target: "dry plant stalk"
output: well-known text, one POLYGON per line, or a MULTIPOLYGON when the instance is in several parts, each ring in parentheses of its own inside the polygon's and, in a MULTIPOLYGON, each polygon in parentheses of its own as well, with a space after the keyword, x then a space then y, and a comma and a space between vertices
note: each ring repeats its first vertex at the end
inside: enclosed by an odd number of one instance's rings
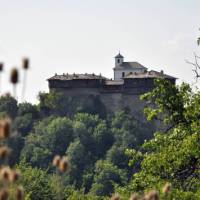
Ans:
POLYGON ((13 84, 17 84, 19 79, 19 76, 17 68, 13 68, 11 71, 10 82, 13 84))
POLYGON ((28 70, 29 68, 29 59, 27 58, 23 58, 22 61, 22 66, 24 70, 28 70))
MULTIPOLYGON (((20 173, 18 170, 10 169, 12 168, 8 165, 3 165, 3 163, 0 167, 0 179, 3 185, 3 188, 0 188, 0 200, 6 200, 14 195, 8 190, 13 183, 15 188, 15 185, 19 179, 20 177, 20 173)), ((0 140, 4 140, 8 138, 10 135, 11 124, 11 120, 9 118, 5 118, 0 120, 0 140)), ((0 160, 1 158, 2 162, 6 160, 4 159, 7 159, 11 152, 11 149, 6 146, 1 146, 0 149, 0 160)), ((14 199, 21 200, 25 199, 24 198, 24 190, 22 186, 17 186, 15 193, 14 199)))
POLYGON ((18 186, 16 192, 16 200, 23 200, 24 198, 24 190, 22 186, 18 186))
POLYGON ((5 139, 9 137, 10 136, 10 132, 11 120, 9 118, 5 118, 5 119, 0 120, 0 139, 5 139))
POLYGON ((60 161, 61 161, 61 157, 58 155, 56 155, 53 160, 53 166, 58 167, 59 167, 60 161))
POLYGON ((138 200, 138 196, 135 192, 134 194, 132 194, 129 200, 138 200))
POLYGON ((65 156, 62 157, 62 158, 58 155, 56 155, 53 160, 53 166, 57 167, 59 170, 59 171, 65 173, 63 172, 69 171, 70 167, 69 159, 65 156))
POLYGON ((28 70, 30 66, 29 67, 30 63, 30 62, 28 58, 23 58, 22 61, 22 67, 24 71, 23 83, 22 90, 22 98, 21 96, 22 100, 23 101, 24 101, 26 88, 27 76, 27 70, 28 70))
POLYGON ((9 193, 7 188, 4 188, 0 190, 0 200, 7 200, 9 196, 9 193))
POLYGON ((170 183, 166 183, 162 189, 162 192, 165 194, 169 194, 171 191, 171 184, 170 183))
POLYGON ((159 195, 158 191, 154 190, 153 190, 149 192, 145 197, 147 200, 159 200, 159 195))
POLYGON ((120 198, 119 194, 114 194, 111 198, 111 200, 120 200, 120 198))
POLYGON ((0 94, 1 92, 1 84, 2 86, 1 79, 1 72, 3 71, 4 65, 1 61, 0 66, 0 94))
POLYGON ((2 146, 1 148, 0 146, 0 158, 3 159, 7 158, 10 154, 11 153, 11 149, 6 146, 2 146))
POLYGON ((17 92, 16 91, 16 84, 18 83, 19 79, 19 74, 17 68, 14 68, 11 70, 10 81, 13 85, 13 95, 16 99, 17 92))
POLYGON ((0 72, 4 71, 3 70, 4 65, 1 61, 0 63, 0 72))
MULTIPOLYGON (((9 186, 10 186, 17 183, 20 177, 20 172, 17 170, 11 169, 10 166, 2 164, 1 166, 0 164, 0 178, 2 182, 3 186, 0 190, 0 200, 6 200, 11 197, 10 196, 9 186)), ((10 137, 11 125, 11 119, 9 118, 3 118, 5 119, 0 119, 0 140, 6 141, 5 140, 10 137)), ((16 86, 19 81, 19 73, 17 68, 13 68, 11 71, 10 76, 10 81, 13 85, 13 95, 16 99, 16 86)), ((8 157, 11 153, 11 149, 6 146, 1 146, 0 149, 0 155, 1 163, 4 163, 8 157)), ((21 200, 25 199, 24 198, 24 190, 22 186, 17 186, 15 193, 14 199, 21 200)), ((29 67, 29 60, 28 58, 24 58, 22 62, 22 66, 25 71, 25 74, 29 67)), ((0 73, 3 71, 4 65, 1 61, 0 64, 0 73)), ((25 92, 25 82, 24 80, 23 93, 24 94, 25 92)), ((26 80, 26 73, 25 75, 25 80, 26 80)), ((11 96, 8 94, 7 94, 7 95, 11 96)), ((1 87, 1 82, 0 85, 1 87)))

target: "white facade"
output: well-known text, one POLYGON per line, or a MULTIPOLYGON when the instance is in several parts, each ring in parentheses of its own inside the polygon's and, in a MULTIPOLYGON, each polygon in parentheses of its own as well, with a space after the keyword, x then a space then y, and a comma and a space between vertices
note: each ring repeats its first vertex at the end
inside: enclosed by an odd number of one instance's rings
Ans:
POLYGON ((131 73, 140 73, 144 72, 146 72, 144 71, 148 69, 146 68, 137 62, 124 62, 124 57, 119 53, 115 58, 115 68, 113 69, 114 71, 114 80, 121 80, 127 75, 131 73))
POLYGON ((138 68, 129 70, 123 69, 114 69, 114 80, 122 80, 123 78, 124 77, 129 74, 132 73, 136 73, 134 72, 139 73, 141 73, 145 71, 144 69, 138 69, 140 68, 136 69, 138 68))

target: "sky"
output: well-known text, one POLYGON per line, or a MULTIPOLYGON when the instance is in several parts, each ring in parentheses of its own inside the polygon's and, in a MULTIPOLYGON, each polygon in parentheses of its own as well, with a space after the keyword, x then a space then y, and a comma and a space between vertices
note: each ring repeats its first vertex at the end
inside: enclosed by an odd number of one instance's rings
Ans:
POLYGON ((136 61, 146 66, 150 70, 163 70, 167 74, 177 77, 179 85, 182 81, 192 84, 195 82, 194 78, 193 67, 186 62, 186 60, 194 62, 194 53, 200 55, 200 47, 197 46, 197 39, 200 35, 200 11, 200 0, 87 0, 0 0, 0 61, 5 63, 4 71, 1 75, 1 93, 12 92, 12 86, 9 82, 9 75, 12 67, 17 67, 20 71, 20 82, 17 88, 17 92, 18 100, 21 101, 21 91, 23 79, 23 72, 21 69, 21 62, 23 57, 30 57, 30 70, 28 71, 25 100, 33 103, 37 103, 37 96, 40 91, 48 92, 48 84, 47 79, 56 73, 60 74, 65 73, 90 73, 101 74, 109 78, 113 78, 114 56, 120 51, 126 61, 136 61))

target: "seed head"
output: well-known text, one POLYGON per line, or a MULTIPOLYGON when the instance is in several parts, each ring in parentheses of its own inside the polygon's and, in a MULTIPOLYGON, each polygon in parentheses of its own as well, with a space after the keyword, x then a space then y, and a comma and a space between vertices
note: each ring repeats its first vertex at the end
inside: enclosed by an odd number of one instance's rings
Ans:
POLYGON ((153 190, 149 192, 146 197, 147 199, 148 200, 159 200, 159 195, 157 191, 155 190, 153 190))
POLYGON ((7 200, 9 196, 9 194, 8 190, 4 188, 4 190, 3 188, 0 192, 0 200, 7 200))
POLYGON ((4 71, 3 70, 4 65, 1 61, 0 66, 0 72, 4 71))
POLYGON ((118 194, 114 194, 111 198, 111 200, 120 200, 120 196, 118 194))
POLYGON ((162 190, 164 194, 166 194, 170 193, 171 189, 171 184, 170 183, 166 183, 163 188, 162 190))
POLYGON ((28 70, 29 66, 29 59, 27 58, 23 58, 22 62, 22 66, 24 70, 28 70))
POLYGON ((4 119, 0 120, 0 139, 4 139, 8 137, 9 137, 10 133, 11 120, 7 118, 8 119, 4 119))
POLYGON ((24 190, 22 186, 19 186, 16 191, 16 200, 24 200, 24 190))
POLYGON ((53 160, 53 166, 59 167, 60 161, 61 161, 61 157, 58 155, 56 155, 53 160))
POLYGON ((69 170, 70 164, 69 166, 69 161, 67 157, 63 157, 60 162, 59 165, 59 170, 62 172, 67 172, 65 171, 69 170))
POLYGON ((0 158, 2 159, 6 159, 4 158, 8 157, 11 151, 8 147, 4 146, 2 147, 0 147, 0 158))
POLYGON ((20 176, 20 172, 16 170, 15 171, 11 171, 13 172, 11 173, 9 179, 10 177, 10 182, 14 183, 15 182, 19 180, 20 176))
POLYGON ((138 200, 138 196, 135 192, 134 194, 132 194, 129 200, 138 200))
POLYGON ((11 172, 12 173, 10 168, 8 167, 3 167, 0 171, 0 175, 1 179, 5 181, 9 181, 11 176, 11 172))
POLYGON ((18 75, 18 70, 15 68, 13 68, 11 72, 10 81, 12 84, 17 84, 18 83, 19 73, 18 75))
POLYGON ((11 94, 8 92, 7 92, 2 96, 8 97, 6 98, 11 97, 11 94))

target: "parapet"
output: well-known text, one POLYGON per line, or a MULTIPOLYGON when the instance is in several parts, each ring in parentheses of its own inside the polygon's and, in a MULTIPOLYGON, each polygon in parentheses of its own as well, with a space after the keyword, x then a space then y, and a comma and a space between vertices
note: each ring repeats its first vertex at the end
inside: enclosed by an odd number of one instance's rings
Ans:
POLYGON ((56 74, 52 77, 48 79, 50 89, 61 89, 66 90, 72 88, 88 88, 86 89, 95 88, 101 93, 142 93, 146 92, 150 90, 154 87, 154 80, 158 78, 162 78, 166 79, 175 84, 176 78, 168 75, 163 72, 164 71, 159 72, 155 71, 151 71, 137 72, 131 73, 127 75, 122 79, 121 80, 117 80, 107 79, 108 78, 101 76, 103 75, 87 74, 88 73, 82 74, 66 74, 58 75, 56 74))

